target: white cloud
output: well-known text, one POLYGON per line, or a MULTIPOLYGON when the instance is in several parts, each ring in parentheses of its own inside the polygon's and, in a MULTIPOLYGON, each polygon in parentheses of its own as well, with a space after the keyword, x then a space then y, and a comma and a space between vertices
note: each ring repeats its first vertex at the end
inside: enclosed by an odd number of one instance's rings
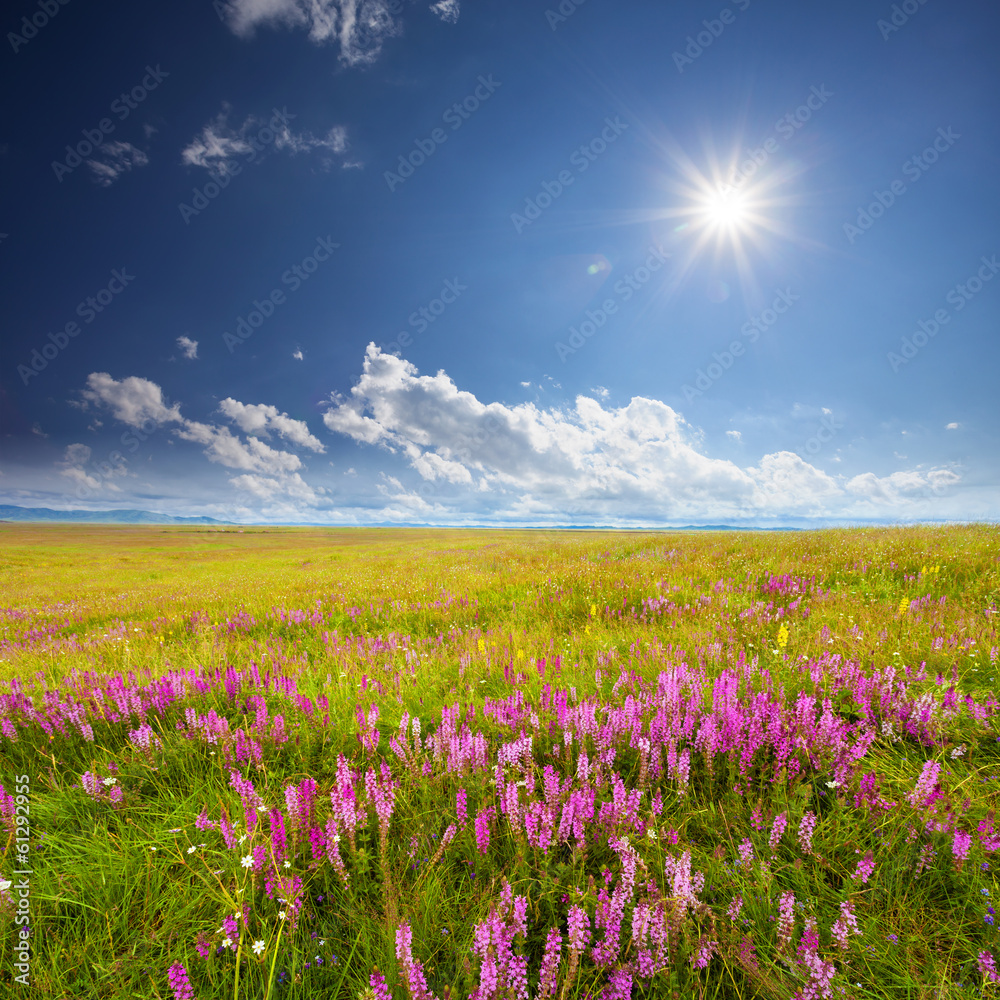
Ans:
POLYGON ((219 410, 247 434, 262 434, 267 436, 270 431, 276 432, 284 439, 318 453, 325 453, 325 447, 309 430, 305 422, 291 418, 285 413, 280 413, 276 406, 264 404, 245 404, 231 398, 226 398, 220 403, 219 410))
POLYGON ((329 43, 339 45, 341 61, 351 66, 371 64, 378 57, 384 40, 400 33, 401 23, 393 17, 391 0, 228 0, 223 9, 226 21, 236 35, 250 38, 258 26, 297 28, 307 29, 311 40, 317 44, 329 43))
POLYGON ((444 21, 448 23, 456 23, 459 17, 460 9, 460 5, 459 0, 439 0, 441 1, 430 5, 430 10, 436 14, 444 21))
POLYGON ((270 474, 295 472, 302 466, 301 460, 293 453, 274 449, 258 438, 250 436, 245 442, 226 427, 185 420, 184 426, 174 432, 182 439, 198 443, 205 447, 205 455, 212 461, 234 469, 270 474))
POLYGON ((597 398, 606 399, 610 396, 610 391, 605 387, 602 386, 592 387, 591 391, 597 398))
MULTIPOLYGON (((294 444, 321 453, 326 452, 323 443, 310 433, 304 421, 296 420, 269 404, 244 404, 227 396, 220 405, 220 411, 249 436, 244 440, 225 426, 189 420, 181 416, 179 403, 167 408, 160 386, 134 375, 117 382, 106 373, 93 373, 87 378, 88 389, 82 391, 84 405, 103 405, 111 409, 115 418, 134 427, 140 427, 151 420, 157 426, 170 422, 179 424, 172 432, 180 439, 201 445, 208 460, 244 474, 229 480, 236 488, 260 498, 270 498, 279 493, 312 503, 319 502, 318 493, 301 478, 302 461, 296 454, 272 447, 254 435, 275 433, 294 444)), ((67 465, 82 467, 89 458, 89 447, 78 444, 72 454, 67 452, 67 465)))
POLYGON ((950 430, 956 430, 961 428, 961 424, 957 422, 951 422, 947 424, 945 429, 950 430))
POLYGON ((264 501, 272 501, 281 496, 288 496, 315 506, 322 498, 302 478, 299 473, 291 473, 278 478, 273 478, 252 474, 246 474, 231 478, 230 483, 237 489, 247 492, 264 501))
POLYGON ((176 342, 178 347, 182 350, 185 358, 190 359, 197 359, 198 342, 184 335, 178 337, 176 342))
POLYGON ((99 149, 100 157, 86 161, 97 184, 106 187, 112 185, 121 175, 130 171, 135 167, 145 167, 149 162, 147 154, 128 142, 114 141, 100 145, 99 149))
POLYGON ((224 175, 238 157, 246 157, 252 161, 272 148, 296 155, 322 149, 328 153, 340 155, 348 150, 347 129, 342 126, 333 126, 322 139, 307 131, 295 133, 282 118, 285 112, 265 120, 250 114, 238 128, 231 127, 228 120, 233 108, 224 101, 220 112, 214 119, 210 120, 181 152, 182 162, 186 165, 204 168, 217 176, 224 175), (271 131, 261 135, 263 128, 271 131))
POLYGON ((88 389, 81 391, 85 408, 87 404, 102 404, 111 409, 115 419, 134 427, 141 427, 144 422, 151 421, 158 425, 182 420, 178 403, 169 408, 165 405, 161 388, 153 382, 139 377, 131 376, 119 381, 114 380, 108 373, 98 372, 89 375, 87 381, 88 389))
POLYGON ((368 345, 361 377, 347 399, 335 398, 323 421, 329 429, 365 444, 377 444, 403 457, 423 479, 442 491, 455 486, 471 488, 504 516, 658 520, 686 519, 842 515, 860 497, 863 510, 873 501, 896 506, 952 473, 897 473, 882 481, 835 479, 789 451, 763 455, 755 467, 742 468, 730 461, 710 458, 700 450, 700 434, 669 406, 656 400, 635 396, 626 406, 606 408, 594 398, 578 396, 573 407, 542 409, 528 402, 514 406, 484 402, 458 388, 444 372, 422 377, 411 363, 368 345))
POLYGON ((741 431, 737 430, 726 430, 726 435, 732 439, 737 442, 741 442, 742 438, 741 431))
POLYGON ((296 349, 292 355, 293 359, 302 361, 305 358, 301 349, 296 349))
POLYGON ((90 475, 84 468, 90 460, 92 453, 89 446, 79 443, 74 443, 66 447, 63 460, 57 463, 61 468, 59 474, 68 478, 79 488, 95 490, 103 484, 106 489, 112 492, 120 492, 119 487, 109 481, 111 477, 125 474, 124 466, 111 466, 105 462, 101 470, 101 476, 97 477, 90 475))

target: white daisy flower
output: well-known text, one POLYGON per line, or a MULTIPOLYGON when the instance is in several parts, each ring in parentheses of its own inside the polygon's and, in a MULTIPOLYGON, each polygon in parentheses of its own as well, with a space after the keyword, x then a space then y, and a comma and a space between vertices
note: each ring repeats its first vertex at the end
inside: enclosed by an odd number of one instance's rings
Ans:
POLYGON ((194 853, 197 849, 197 847, 192 845, 187 849, 187 853, 190 854, 194 853))
POLYGON ((253 949, 254 953, 258 955, 262 954, 265 948, 265 942, 262 940, 254 942, 253 949))
POLYGON ((249 854, 243 858, 241 863, 244 868, 250 868, 253 864, 253 856, 249 854))

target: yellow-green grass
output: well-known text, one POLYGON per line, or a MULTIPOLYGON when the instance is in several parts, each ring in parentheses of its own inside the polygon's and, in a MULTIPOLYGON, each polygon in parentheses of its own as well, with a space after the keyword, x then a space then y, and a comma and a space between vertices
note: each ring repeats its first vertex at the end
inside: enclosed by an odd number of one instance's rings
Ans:
MULTIPOLYGON (((411 777, 387 746, 404 712, 421 717, 426 738, 448 704, 477 709, 473 729, 488 736, 492 753, 518 735, 482 714, 484 699, 503 700, 519 689, 546 727, 555 716, 539 708, 547 686, 614 706, 682 661, 712 677, 754 658, 790 702, 815 684, 798 666, 835 653, 869 676, 893 665, 914 694, 940 700, 950 688, 984 706, 996 695, 996 617, 1000 593, 1000 531, 992 525, 801 532, 592 532, 35 526, 2 524, 0 533, 0 693, 36 680, 35 708, 45 687, 83 697, 82 673, 134 675, 137 685, 168 672, 267 669, 295 677, 300 694, 328 698, 329 725, 302 714, 288 695, 267 691, 268 708, 285 714, 292 740, 244 771, 271 806, 283 804, 283 788, 312 775, 327 798, 339 753, 361 767, 384 757, 401 783, 384 852, 375 824, 344 857, 352 880, 346 889, 329 867, 294 869, 308 881, 311 914, 294 935, 280 937, 276 909, 214 832, 194 829, 197 813, 239 805, 219 752, 177 733, 181 704, 150 720, 163 749, 147 757, 126 738, 139 722, 94 724, 94 740, 21 729, 16 743, 0 735, 5 790, 24 772, 31 783, 33 988, 57 997, 172 997, 165 971, 175 961, 187 966, 197 997, 358 996, 377 965, 399 999, 407 994, 394 949, 396 928, 405 919, 434 992, 468 995, 477 983, 478 964, 468 952, 474 928, 496 906, 503 879, 529 898, 533 930, 523 945, 535 978, 545 931, 565 926, 566 896, 594 908, 605 868, 614 873, 619 860, 608 845, 541 852, 501 824, 485 857, 468 827, 435 862, 435 844, 455 817, 455 791, 467 788, 470 814, 490 801, 489 775, 411 777), (253 897, 254 935, 267 942, 264 954, 195 956, 195 935, 213 931, 243 893, 253 897), (763 583, 786 574, 812 583, 786 617, 773 621, 763 583), (105 775, 115 761, 126 798, 118 808, 95 801, 79 786, 83 772, 105 775), (357 707, 378 706, 379 746, 373 754, 359 745, 357 707)), ((901 732, 881 733, 856 769, 879 777, 883 798, 905 804, 927 760, 940 761, 943 798, 927 816, 855 805, 856 788, 824 789, 829 771, 775 777, 760 761, 741 779, 734 761, 710 773, 694 752, 687 794, 665 775, 658 782, 665 808, 638 849, 661 881, 665 858, 690 849, 693 869, 704 872, 719 950, 705 970, 691 968, 697 934, 688 927, 675 964, 633 996, 792 997, 807 982, 793 954, 777 954, 773 920, 781 890, 809 902, 798 918, 797 941, 807 912, 817 918, 824 956, 837 964, 834 997, 947 997, 985 986, 976 956, 996 943, 986 908, 995 896, 994 857, 978 845, 962 864, 950 857, 951 837, 922 827, 926 818, 974 830, 996 808, 1000 766, 997 721, 961 711, 934 714, 931 746, 901 732), (739 869, 737 847, 749 835, 766 844, 772 818, 787 811, 789 832, 768 868, 739 869), (842 900, 850 900, 862 931, 844 953, 830 947, 829 931, 842 900), (819 815, 811 854, 796 847, 794 825, 807 808, 819 815), (742 933, 756 942, 758 969, 739 962, 742 933), (867 883, 855 876, 857 860, 872 850, 876 869, 867 883), (737 892, 745 898, 739 925, 724 916, 737 892), (917 853, 925 843, 938 853, 917 876, 917 853)), ((220 685, 189 704, 227 716, 233 729, 248 724, 247 691, 229 698, 220 685)), ((628 787, 653 792, 636 754, 621 752, 614 763, 628 787)), ((566 996, 598 996, 606 976, 583 963, 566 996)), ((11 935, 0 945, 0 990, 13 989, 11 935)), ((857 722, 857 706, 839 695, 834 710, 857 722)), ((13 832, 0 871, 10 879, 13 832)))

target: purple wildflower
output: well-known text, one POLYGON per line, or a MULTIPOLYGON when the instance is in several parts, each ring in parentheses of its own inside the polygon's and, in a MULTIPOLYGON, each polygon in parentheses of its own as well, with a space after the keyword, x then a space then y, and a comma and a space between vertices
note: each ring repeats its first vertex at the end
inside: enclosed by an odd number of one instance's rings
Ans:
POLYGON ((178 963, 174 963, 168 970, 168 980, 171 988, 174 994, 175 1000, 194 1000, 194 991, 189 981, 187 972, 184 966, 178 963))

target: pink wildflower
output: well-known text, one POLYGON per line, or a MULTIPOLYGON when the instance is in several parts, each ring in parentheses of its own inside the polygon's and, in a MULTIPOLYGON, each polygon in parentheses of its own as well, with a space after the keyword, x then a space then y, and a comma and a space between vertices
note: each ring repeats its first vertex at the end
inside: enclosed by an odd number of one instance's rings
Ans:
POLYGON ((194 991, 189 981, 187 972, 184 966, 178 963, 171 965, 168 971, 168 980, 171 988, 174 994, 175 1000, 194 1000, 194 991))
POLYGON ((850 902, 845 900, 840 903, 840 910, 841 916, 833 925, 831 929, 832 936, 837 940, 838 945, 842 950, 846 950, 848 946, 848 937, 849 931, 860 936, 861 932, 858 927, 856 918, 851 909, 850 902))
POLYGON ((996 982, 1000 981, 1000 977, 996 970, 994 959, 991 952, 983 950, 978 956, 978 964, 980 972, 985 980, 996 982))
POLYGON ((773 852, 781 839, 787 824, 787 814, 783 812, 775 816, 769 841, 769 846, 773 852))
POLYGON ((853 878, 860 878, 863 884, 866 884, 874 869, 873 851, 868 851, 859 861, 853 878))
POLYGON ((952 850, 957 860, 962 860, 967 859, 971 845, 971 834, 959 830, 955 830, 953 839, 952 850))
POLYGON ((376 1000, 392 1000, 392 996, 388 989, 384 976, 377 970, 373 970, 370 976, 370 985, 376 1000))
POLYGON ((541 967, 537 996, 538 1000, 546 1000, 555 992, 562 940, 561 936, 557 928, 551 928, 547 936, 545 951, 541 967))
POLYGON ((794 911, 795 897, 793 892, 787 891, 781 894, 779 904, 778 951, 782 950, 790 943, 794 922, 794 911))
POLYGON ((808 854, 812 853, 811 841, 817 820, 816 815, 809 810, 803 815, 800 825, 798 835, 800 845, 803 851, 808 854))

